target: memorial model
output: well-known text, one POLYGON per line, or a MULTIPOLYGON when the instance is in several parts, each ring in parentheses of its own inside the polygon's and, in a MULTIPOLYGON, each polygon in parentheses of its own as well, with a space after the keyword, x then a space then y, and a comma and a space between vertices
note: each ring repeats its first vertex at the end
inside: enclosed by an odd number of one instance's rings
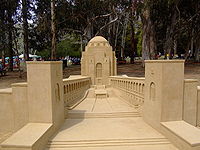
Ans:
POLYGON ((145 78, 117 76, 117 67, 115 53, 107 40, 101 36, 97 36, 90 40, 82 54, 81 65, 81 75, 71 76, 67 79, 63 79, 62 62, 27 62, 27 83, 20 83, 12 84, 11 88, 0 90, 0 150, 131 150, 135 149, 140 150, 200 150, 200 87, 197 80, 191 79, 184 79, 184 61, 180 60, 149 60, 145 61, 145 78))

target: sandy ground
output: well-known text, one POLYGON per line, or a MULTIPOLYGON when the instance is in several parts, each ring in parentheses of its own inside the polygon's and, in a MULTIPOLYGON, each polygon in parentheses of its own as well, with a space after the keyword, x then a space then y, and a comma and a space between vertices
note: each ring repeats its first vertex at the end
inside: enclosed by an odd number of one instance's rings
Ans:
MULTIPOLYGON (((144 68, 142 68, 141 63, 137 63, 133 64, 130 64, 118 65, 118 75, 127 75, 131 77, 144 77, 144 68)), ((15 71, 13 72, 8 72, 6 76, 0 76, 0 89, 12 87, 11 86, 12 83, 25 82, 27 81, 26 73, 22 73, 22 78, 19 78, 19 72, 15 71)), ((190 79, 198 79, 199 81, 199 86, 200 84, 200 63, 187 63, 185 66, 185 78, 190 79)), ((70 76, 71 75, 80 75, 81 73, 80 69, 80 65, 74 65, 76 66, 71 66, 64 69, 63 73, 63 77, 66 78, 70 76)))

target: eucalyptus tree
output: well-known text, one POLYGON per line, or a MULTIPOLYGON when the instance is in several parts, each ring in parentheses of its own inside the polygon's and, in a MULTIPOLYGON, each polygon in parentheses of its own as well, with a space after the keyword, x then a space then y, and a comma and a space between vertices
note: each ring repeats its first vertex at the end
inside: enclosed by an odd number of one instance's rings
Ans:
POLYGON ((57 17, 58 21, 58 29, 59 35, 64 35, 67 33, 72 33, 79 34, 81 38, 85 43, 89 41, 93 36, 97 35, 101 35, 107 38, 113 47, 113 49, 120 53, 119 57, 124 57, 124 49, 131 49, 126 47, 127 36, 128 30, 132 29, 131 30, 131 38, 133 42, 131 45, 132 52, 128 55, 132 57, 136 48, 136 43, 134 37, 135 32, 134 31, 134 26, 135 22, 138 18, 137 8, 141 0, 122 0, 118 1, 112 0, 103 0, 105 1, 97 0, 93 0, 83 1, 79 0, 71 1, 66 1, 62 0, 64 1, 59 1, 58 6, 58 13, 57 17), (129 28, 130 25, 133 28, 129 28))
POLYGON ((23 35, 24 51, 24 56, 25 60, 29 60, 29 49, 28 44, 29 46, 28 41, 28 11, 29 13, 28 8, 29 5, 28 2, 29 4, 28 0, 22 0, 22 10, 23 26, 23 35))
POLYGON ((15 21, 16 21, 14 16, 16 15, 17 11, 16 12, 18 5, 18 0, 12 0, 6 1, 8 0, 2 0, 0 3, 1 8, 0 6, 1 15, 0 20, 1 18, 0 24, 3 30, 2 29, 1 36, 1 42, 3 45, 2 49, 3 49, 4 52, 6 48, 7 50, 8 51, 4 53, 7 53, 10 59, 9 60, 9 69, 12 70, 13 70, 13 54, 14 56, 13 47, 13 33, 15 21))
MULTIPOLYGON (((81 45, 89 41, 94 35, 101 35, 107 38, 115 50, 120 50, 123 57, 124 49, 127 49, 126 41, 131 40, 131 45, 132 53, 136 52, 137 45, 135 37, 135 30, 138 26, 136 22, 142 22, 142 54, 143 60, 148 59, 156 59, 159 52, 166 55, 169 54, 173 57, 174 51, 179 51, 180 44, 181 46, 187 49, 186 46, 180 43, 180 39, 186 35, 186 41, 193 41, 195 52, 197 45, 199 29, 198 25, 199 17, 199 2, 196 0, 118 0, 120 1, 112 0, 85 0, 87 1, 79 0, 57 0, 55 3, 55 10, 56 18, 54 22, 57 28, 56 33, 56 42, 54 37, 54 43, 57 43, 66 38, 66 35, 78 35, 81 41, 81 45), (131 33, 131 37, 129 40, 126 36, 131 33), (174 46, 177 45, 177 48, 174 46), (189 9, 194 8, 196 9, 189 9)), ((36 0, 37 9, 35 13, 37 17, 36 25, 36 32, 35 32, 37 44, 36 44, 39 50, 50 49, 51 47, 51 24, 51 0, 36 0)))
POLYGON ((0 1, 0 46, 1 56, 3 60, 4 66, 5 64, 5 58, 4 60, 5 56, 7 43, 6 29, 7 31, 6 22, 6 18, 5 9, 5 5, 6 3, 2 1, 0 1))
POLYGON ((189 49, 196 49, 197 45, 198 38, 200 26, 199 25, 200 17, 200 12, 199 10, 200 6, 200 2, 197 0, 144 0, 144 3, 142 3, 142 11, 141 15, 143 26, 143 42, 142 46, 143 52, 143 59, 156 59, 156 55, 160 52, 167 56, 167 53, 171 59, 175 53, 185 53, 186 60, 188 55, 189 49), (185 42, 182 40, 185 39, 185 42))
POLYGON ((56 16, 55 12, 56 14, 55 6, 56 8, 55 4, 55 0, 51 0, 51 26, 52 40, 51 56, 51 60, 55 60, 56 58, 56 21, 55 18, 56 20, 56 16))
MULTIPOLYGON (((35 20, 35 26, 34 30, 32 34, 35 36, 35 40, 34 45, 32 45, 38 52, 43 51, 46 53, 50 54, 51 46, 51 11, 51 1, 49 0, 36 0, 35 4, 37 7, 34 12, 36 17, 35 20)), ((49 57, 51 56, 49 55, 48 55, 49 57)))

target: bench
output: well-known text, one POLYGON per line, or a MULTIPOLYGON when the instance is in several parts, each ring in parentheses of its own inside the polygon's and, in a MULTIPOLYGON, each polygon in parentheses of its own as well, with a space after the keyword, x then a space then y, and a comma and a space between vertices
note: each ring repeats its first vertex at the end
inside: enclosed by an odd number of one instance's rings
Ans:
POLYGON ((47 142, 50 134, 48 133, 51 132, 52 124, 44 123, 28 123, 28 124, 23 127, 23 128, 19 130, 3 142, 0 145, 2 150, 40 150, 45 148, 47 142))
POLYGON ((184 150, 200 150, 200 129, 196 127, 191 125, 188 123, 184 121, 171 121, 167 122, 162 122, 161 124, 163 128, 164 132, 164 133, 174 145, 178 147, 179 149, 184 150))

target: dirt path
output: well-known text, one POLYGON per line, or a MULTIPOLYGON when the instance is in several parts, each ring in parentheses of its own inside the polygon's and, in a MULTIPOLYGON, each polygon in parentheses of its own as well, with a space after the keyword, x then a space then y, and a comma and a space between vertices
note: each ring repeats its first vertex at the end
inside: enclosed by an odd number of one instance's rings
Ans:
POLYGON ((22 78, 19 77, 19 72, 15 71, 13 72, 7 72, 6 76, 0 76, 0 89, 6 88, 10 88, 11 86, 11 84, 21 82, 25 82, 27 81, 26 77, 26 73, 24 73, 22 74, 22 78))
MULTIPOLYGON (((132 64, 118 65, 118 75, 127 75, 131 77, 144 77, 144 68, 142 68, 141 63, 134 63, 136 64, 132 64)), ((19 73, 17 72, 8 72, 7 75, 2 77, 0 75, 0 89, 12 87, 11 86, 12 83, 25 82, 27 81, 26 77, 26 73, 24 73, 22 74, 22 78, 19 78, 19 73)), ((198 79, 199 80, 199 84, 200 86, 200 63, 187 63, 185 66, 185 78, 196 79, 198 79)), ((71 66, 63 70, 63 77, 66 78, 70 76, 71 75, 80 75, 81 73, 80 69, 80 65, 75 65, 77 66, 71 66)))

